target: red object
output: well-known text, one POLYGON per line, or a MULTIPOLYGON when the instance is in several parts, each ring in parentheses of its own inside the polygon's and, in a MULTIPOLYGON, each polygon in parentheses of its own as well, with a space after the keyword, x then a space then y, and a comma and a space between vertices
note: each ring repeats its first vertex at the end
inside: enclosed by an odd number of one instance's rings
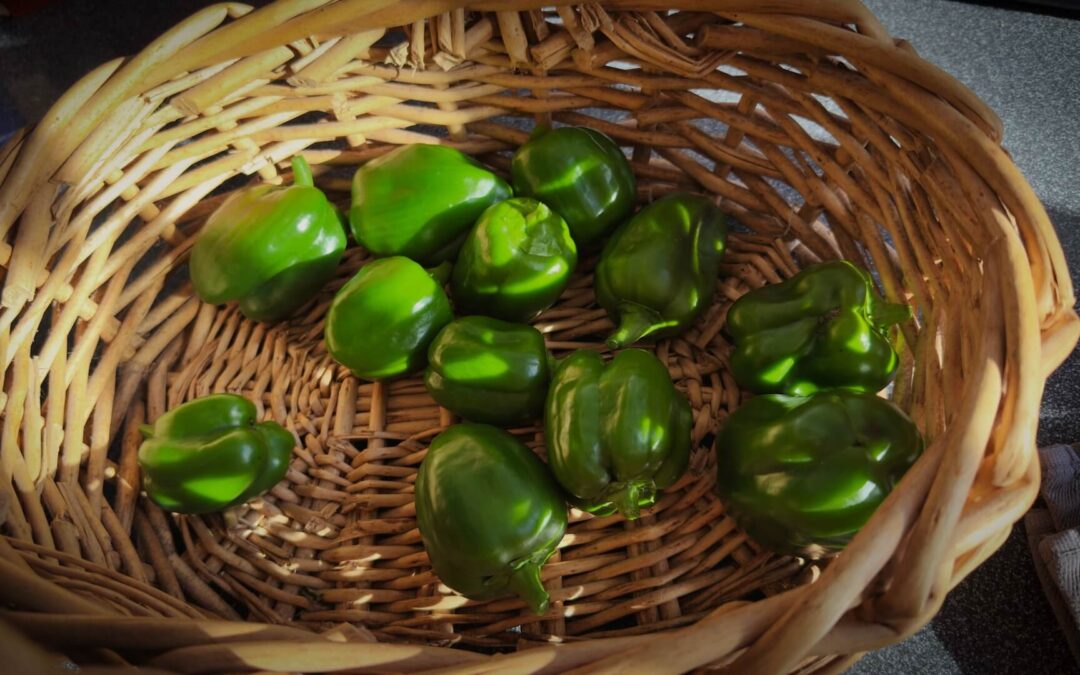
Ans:
POLYGON ((9 14, 16 17, 26 15, 38 10, 53 2, 53 0, 0 0, 0 5, 7 10, 9 14))

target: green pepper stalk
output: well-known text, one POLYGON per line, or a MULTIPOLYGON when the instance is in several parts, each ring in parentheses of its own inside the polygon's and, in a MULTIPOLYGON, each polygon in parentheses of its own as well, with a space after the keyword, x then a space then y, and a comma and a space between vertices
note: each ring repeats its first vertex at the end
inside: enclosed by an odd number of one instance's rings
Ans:
POLYGON ((429 350, 429 365, 425 374, 425 385, 432 396, 440 405, 469 420, 504 426, 525 424, 541 415, 550 376, 548 353, 542 335, 533 327, 481 316, 469 316, 452 321, 437 335, 429 350))
POLYGON ((453 295, 458 311, 464 314, 483 314, 508 321, 527 322, 555 302, 566 287, 577 262, 577 249, 566 224, 559 215, 540 202, 527 198, 513 198, 493 205, 482 214, 462 247, 453 271, 453 295))
POLYGON ((754 397, 727 418, 716 438, 718 492, 735 521, 753 539, 775 551, 816 557, 841 549, 853 537, 921 454, 924 442, 910 418, 889 402, 872 394, 839 390, 802 397, 767 395, 754 397))
POLYGON ((296 442, 293 434, 271 420, 256 424, 256 408, 250 400, 234 394, 214 394, 187 402, 165 413, 152 424, 140 427, 144 438, 136 456, 143 473, 143 484, 149 498, 166 510, 180 513, 199 514, 219 511, 245 502, 267 491, 284 477, 296 442))
POLYGON ((512 160, 511 175, 513 185, 517 195, 536 198, 564 218, 578 247, 585 249, 599 245, 605 235, 631 214, 636 197, 635 177, 621 149, 606 134, 584 127, 563 127, 555 129, 542 124, 535 129, 527 142, 518 149, 512 160))
POLYGON ((805 395, 824 389, 841 388, 872 392, 879 391, 890 383, 898 366, 898 357, 890 342, 887 328, 910 318, 912 310, 906 305, 885 302, 877 293, 870 276, 865 270, 841 259, 808 267, 786 281, 749 292, 734 303, 728 312, 726 328, 736 344, 730 360, 733 375, 741 387, 759 393, 779 393, 805 395))
POLYGON ((668 487, 681 477, 689 463, 692 416, 688 400, 676 390, 664 365, 648 351, 632 349, 620 352, 606 366, 596 352, 579 350, 560 362, 552 379, 545 408, 545 433, 548 449, 548 463, 558 481, 575 499, 575 505, 594 513, 605 514, 618 510, 626 519, 637 519, 641 507, 654 503, 658 491, 668 487))
POLYGON ((465 237, 477 219, 487 207, 512 196, 509 185, 496 175, 456 149, 440 145, 414 144, 400 147, 360 167, 354 175, 352 186, 352 203, 349 218, 354 236, 361 245, 379 257, 399 255, 411 258, 426 266, 433 266, 455 257, 465 237))
POLYGON ((292 314, 315 295, 333 277, 346 245, 346 236, 340 215, 322 192, 314 186, 310 167, 302 156, 293 157, 294 184, 290 186, 259 185, 233 193, 208 219, 191 252, 189 271, 195 292, 205 301, 214 305, 237 300, 243 314, 252 320, 267 321, 282 319, 292 314))
POLYGON ((540 580, 540 569, 555 551, 567 528, 567 512, 560 491, 539 458, 512 436, 499 428, 480 424, 457 424, 438 435, 432 442, 418 472, 415 488, 416 514, 419 530, 434 571, 447 586, 473 600, 488 600, 516 593, 538 615, 546 612, 550 599, 540 580))
POLYGON ((325 341, 330 355, 360 378, 375 380, 390 378, 417 372, 426 366, 427 351, 436 334, 453 319, 449 300, 439 280, 417 263, 405 257, 396 256, 368 262, 336 294, 328 311, 325 326, 325 341))
POLYGON ((606 340, 610 348, 617 349, 645 339, 652 340, 677 335, 688 329, 711 303, 719 273, 719 264, 726 246, 726 218, 710 199, 696 194, 676 193, 662 198, 644 208, 629 221, 617 229, 605 245, 595 271, 595 288, 598 301, 618 327, 606 340))

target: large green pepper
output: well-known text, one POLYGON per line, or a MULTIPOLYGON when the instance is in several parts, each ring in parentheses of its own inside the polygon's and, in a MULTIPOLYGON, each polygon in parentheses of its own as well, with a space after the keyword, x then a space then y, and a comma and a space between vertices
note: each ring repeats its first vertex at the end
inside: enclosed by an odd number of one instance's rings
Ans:
POLYGON ((346 246, 346 236, 340 215, 320 190, 314 187, 310 168, 302 157, 293 157, 294 184, 288 187, 261 185, 238 191, 231 196, 209 217, 191 252, 189 272, 195 291, 204 301, 214 304, 237 300, 244 315, 256 321, 277 320, 288 316, 310 299, 332 278, 346 246))
POLYGON ((819 264, 805 269, 786 281, 749 292, 735 302, 729 310, 726 326, 735 343, 730 359, 733 376, 742 387, 758 393, 809 394, 822 389, 841 388, 873 392, 879 391, 893 379, 899 360, 889 341, 888 327, 910 318, 911 312, 907 305, 887 303, 877 293, 868 272, 843 260, 819 264))
POLYGON ((507 432, 489 425, 461 424, 449 428, 434 438, 418 472, 415 487, 415 506, 419 530, 434 571, 447 586, 474 600, 488 600, 513 593, 523 598, 535 614, 544 614, 550 601, 540 579, 540 569, 553 553, 564 535, 567 524, 566 506, 557 486, 538 457, 507 432))
POLYGON ((803 397, 768 395, 754 397, 727 418, 716 439, 718 491, 729 512, 750 537, 778 552, 816 556, 841 549, 863 525, 921 453, 923 445, 920 434, 909 418, 891 403, 872 394, 836 390, 803 397))
POLYGON ((181 513, 211 513, 242 503, 265 492, 284 477, 296 441, 291 433, 273 421, 256 423, 256 408, 250 400, 234 394, 214 394, 187 402, 163 414, 151 425, 144 425, 141 430, 145 438, 138 451, 138 461, 143 473, 143 485, 149 497, 164 509, 181 513))
POLYGON ((349 217, 354 235, 359 243, 377 256, 403 255, 427 265, 434 265, 452 259, 475 221, 488 206, 511 196, 509 185, 496 175, 456 149, 439 145, 416 144, 403 146, 365 164, 354 175, 352 186, 352 204, 349 217))
POLYGON ((600 132, 584 127, 564 127, 555 129, 540 125, 533 132, 529 140, 517 150, 512 160, 511 177, 516 194, 541 200, 565 219, 578 246, 586 249, 599 244, 603 237, 631 213, 636 197, 635 178, 624 154, 610 138, 600 132))
POLYGON ((577 249, 565 222, 545 205, 530 198, 512 198, 489 207, 481 216, 465 241, 453 269, 453 296, 459 312, 470 314, 483 314, 510 321, 527 321, 554 303, 565 288, 577 263, 577 249))
POLYGON ((685 472, 689 461, 692 416, 688 400, 676 390, 664 365, 648 351, 633 349, 620 352, 606 366, 596 352, 582 350, 575 352, 560 363, 552 379, 545 408, 545 433, 548 449, 548 462, 558 481, 575 499, 574 504, 593 513, 608 514, 617 510, 628 519, 638 518, 640 507, 654 503, 657 491, 670 486, 685 472))
POLYGON ((719 263, 725 249, 726 235, 726 218, 710 199, 696 194, 676 193, 659 199, 643 209, 614 233, 605 246, 595 271, 595 288, 598 301, 618 327, 607 339, 607 344, 613 349, 632 344, 642 339, 655 339, 676 335, 690 327, 711 302, 719 274, 719 263))
POLYGON ((533 327, 481 316, 469 316, 452 321, 436 337, 429 350, 429 364, 425 376, 425 386, 439 404, 472 421, 508 426, 522 424, 538 417, 542 411, 550 375, 549 358, 542 335, 533 327))
POLYGON ((419 264, 405 257, 396 256, 368 262, 336 294, 328 311, 325 326, 325 341, 331 356, 361 378, 379 380, 417 372, 426 365, 428 348, 437 333, 453 319, 450 303, 441 283, 419 264))

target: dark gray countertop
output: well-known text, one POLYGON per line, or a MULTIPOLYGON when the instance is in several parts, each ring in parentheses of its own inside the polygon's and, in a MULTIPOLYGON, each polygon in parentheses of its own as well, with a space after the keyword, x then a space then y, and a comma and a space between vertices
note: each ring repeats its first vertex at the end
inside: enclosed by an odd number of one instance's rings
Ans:
MULTIPOLYGON (((1080 21, 1062 17, 945 0, 865 0, 893 35, 909 39, 921 55, 965 82, 1002 117, 1006 129, 1005 144, 1047 208, 1059 232, 1076 282, 1080 264, 1080 107, 1080 21)), ((1079 673, 1035 577, 1022 526, 1017 526, 1007 544, 948 597, 941 612, 928 627, 899 645, 868 655, 849 672, 864 675, 874 673, 1079 673)), ((207 2, 189 0, 155 3, 152 13, 139 0, 102 0, 92 3, 66 1, 16 23, 0 19, 0 137, 25 121, 35 120, 77 77, 113 56, 135 52, 159 33, 207 2)), ((1039 436, 1040 444, 1080 441, 1080 358, 1075 353, 1047 384, 1039 436)))

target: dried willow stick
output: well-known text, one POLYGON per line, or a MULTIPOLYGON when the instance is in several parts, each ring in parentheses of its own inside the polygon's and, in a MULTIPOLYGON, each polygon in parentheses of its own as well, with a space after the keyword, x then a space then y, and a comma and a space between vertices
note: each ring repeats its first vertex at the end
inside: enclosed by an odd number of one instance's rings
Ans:
POLYGON ((183 93, 172 100, 171 104, 185 115, 197 115, 219 101, 236 93, 239 87, 267 74, 293 58, 293 51, 283 45, 242 59, 183 93))
POLYGON ((48 144, 53 142, 51 130, 64 128, 80 111, 83 105, 121 65, 123 59, 115 59, 93 70, 77 82, 48 110, 43 118, 47 122, 35 130, 21 147, 14 165, 16 170, 0 187, 0 240, 5 240, 9 229, 30 200, 37 189, 42 177, 62 161, 63 155, 57 160, 48 144))
POLYGON ((61 588, 38 575, 12 563, 0 557, 0 567, 5 577, 5 583, 0 586, 0 595, 6 604, 39 612, 62 614, 74 611, 81 614, 96 615, 110 614, 98 604, 90 601, 83 597, 61 588))
POLYGON ((376 28, 344 36, 332 47, 320 57, 305 66, 289 79, 290 83, 302 86, 313 86, 327 81, 341 68, 356 58, 366 58, 369 48, 385 34, 385 28, 376 28))

